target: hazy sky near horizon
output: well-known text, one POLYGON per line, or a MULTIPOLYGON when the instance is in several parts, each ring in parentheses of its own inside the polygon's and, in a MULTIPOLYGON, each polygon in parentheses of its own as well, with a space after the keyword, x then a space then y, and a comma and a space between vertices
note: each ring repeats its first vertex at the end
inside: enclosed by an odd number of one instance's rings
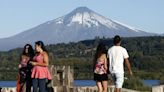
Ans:
POLYGON ((67 14, 73 10, 78 7, 85 6, 94 11, 110 19, 115 20, 128 25, 147 32, 157 33, 162 34, 160 33, 164 33, 164 0, 0 0, 0 38, 4 38, 12 36, 24 31, 25 31, 38 25, 57 18, 67 14))

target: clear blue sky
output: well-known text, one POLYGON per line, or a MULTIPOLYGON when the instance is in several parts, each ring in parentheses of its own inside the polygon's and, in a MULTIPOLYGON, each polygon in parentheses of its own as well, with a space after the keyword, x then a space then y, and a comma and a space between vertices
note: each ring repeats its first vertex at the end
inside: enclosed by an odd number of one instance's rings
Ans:
POLYGON ((0 38, 3 38, 12 36, 26 30, 34 27, 40 24, 50 20, 55 19, 66 14, 70 12, 74 9, 81 6, 85 6, 98 13, 110 19, 116 20, 123 23, 142 30, 144 31, 156 33, 164 33, 164 0, 0 0, 0 38))

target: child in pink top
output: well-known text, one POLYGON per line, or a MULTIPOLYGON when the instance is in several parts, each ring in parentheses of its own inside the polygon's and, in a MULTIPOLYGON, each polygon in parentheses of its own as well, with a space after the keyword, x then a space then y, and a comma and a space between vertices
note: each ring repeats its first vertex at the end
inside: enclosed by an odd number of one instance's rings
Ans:
POLYGON ((108 67, 107 66, 107 62, 106 51, 105 44, 101 43, 99 43, 99 46, 98 44, 97 48, 93 62, 94 63, 93 68, 94 72, 93 70, 94 74, 94 79, 96 82, 98 88, 98 92, 107 92, 108 82, 108 78, 107 71, 108 67))

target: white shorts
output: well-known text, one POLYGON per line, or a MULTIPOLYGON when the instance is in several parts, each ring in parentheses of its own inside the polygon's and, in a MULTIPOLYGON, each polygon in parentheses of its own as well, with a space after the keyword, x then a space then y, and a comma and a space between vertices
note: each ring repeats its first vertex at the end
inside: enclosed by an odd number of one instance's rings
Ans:
POLYGON ((124 80, 124 74, 122 72, 121 74, 117 73, 112 73, 112 77, 115 83, 116 88, 122 88, 124 80))

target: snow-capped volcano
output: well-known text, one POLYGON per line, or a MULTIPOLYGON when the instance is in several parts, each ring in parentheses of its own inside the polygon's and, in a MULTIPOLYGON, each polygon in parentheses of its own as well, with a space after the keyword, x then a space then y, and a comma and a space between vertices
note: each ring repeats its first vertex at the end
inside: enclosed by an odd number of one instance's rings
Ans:
POLYGON ((103 16, 85 7, 80 7, 78 8, 77 8, 68 14, 58 18, 39 25, 31 29, 25 31, 21 33, 11 37, 3 39, 0 39, 0 50, 8 50, 13 48, 22 46, 27 43, 33 43, 38 40, 41 40, 45 42, 43 43, 49 44, 74 42, 80 41, 82 40, 93 39, 98 36, 101 37, 112 37, 116 35, 118 35, 126 37, 143 36, 146 36, 155 35, 153 34, 138 30, 134 28, 119 22, 106 18, 103 16), (8 45, 11 44, 13 45, 8 45))
POLYGON ((140 31, 132 27, 125 24, 121 23, 117 21, 111 20, 100 15, 89 9, 85 7, 79 7, 69 14, 63 17, 61 17, 57 19, 56 20, 57 23, 60 24, 64 23, 65 25, 70 26, 72 25, 70 24, 78 23, 84 26, 89 27, 97 26, 98 27, 100 25, 104 25, 109 28, 118 29, 119 26, 121 25, 130 29, 134 31, 138 32, 140 31))
POLYGON ((133 30, 134 31, 138 32, 140 30, 138 30, 134 28, 119 22, 112 20, 106 18, 100 15, 89 9, 85 7, 79 7, 69 14, 63 17, 58 18, 55 20, 57 24, 64 24, 68 26, 70 26, 75 23, 81 24, 82 25, 86 27, 94 27, 98 26, 97 27, 101 25, 103 25, 109 28, 118 29, 118 27, 121 25, 128 28, 133 30), (119 23, 119 26, 118 25, 119 23))

